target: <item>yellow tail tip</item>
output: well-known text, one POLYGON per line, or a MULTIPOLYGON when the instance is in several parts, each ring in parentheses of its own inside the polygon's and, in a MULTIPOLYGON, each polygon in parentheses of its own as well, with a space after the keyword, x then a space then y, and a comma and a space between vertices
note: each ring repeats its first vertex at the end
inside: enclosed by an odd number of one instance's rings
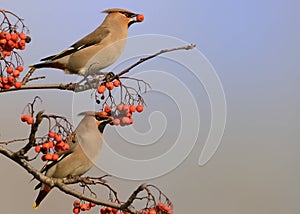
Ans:
POLYGON ((36 211, 38 208, 38 204, 37 206, 36 201, 33 205, 33 207, 36 211))

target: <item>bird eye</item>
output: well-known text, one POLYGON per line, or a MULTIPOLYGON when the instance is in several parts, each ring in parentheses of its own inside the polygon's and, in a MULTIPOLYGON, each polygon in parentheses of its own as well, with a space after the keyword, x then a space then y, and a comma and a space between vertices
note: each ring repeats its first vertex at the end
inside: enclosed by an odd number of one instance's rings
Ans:
POLYGON ((122 12, 122 14, 124 14, 127 18, 131 18, 134 17, 135 14, 130 13, 126 12, 122 12))

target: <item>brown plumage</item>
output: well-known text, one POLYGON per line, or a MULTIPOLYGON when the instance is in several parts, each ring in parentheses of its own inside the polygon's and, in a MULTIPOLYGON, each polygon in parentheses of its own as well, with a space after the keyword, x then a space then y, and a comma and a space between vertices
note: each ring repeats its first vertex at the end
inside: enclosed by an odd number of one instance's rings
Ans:
MULTIPOLYGON (((41 172, 43 172, 49 177, 58 178, 62 178, 70 176, 80 176, 87 172, 94 164, 97 159, 102 147, 103 140, 102 135, 104 128, 111 120, 111 119, 107 117, 103 117, 97 113, 93 112, 87 112, 80 114, 85 116, 81 121, 72 135, 68 140, 70 147, 67 151, 59 154, 60 156, 57 161, 50 161, 42 168, 41 172)), ((36 209, 49 192, 51 189, 48 185, 40 183, 36 187, 35 189, 41 188, 33 206, 36 209)))
POLYGON ((104 10, 103 12, 108 14, 103 22, 99 27, 89 34, 72 45, 67 49, 57 54, 41 59, 43 62, 29 66, 33 69, 44 68, 55 68, 63 70, 65 73, 74 74, 79 74, 81 75, 94 73, 114 63, 119 58, 125 47, 128 31, 128 27, 135 22, 140 22, 143 20, 137 18, 141 14, 136 14, 127 10, 116 8, 104 10))

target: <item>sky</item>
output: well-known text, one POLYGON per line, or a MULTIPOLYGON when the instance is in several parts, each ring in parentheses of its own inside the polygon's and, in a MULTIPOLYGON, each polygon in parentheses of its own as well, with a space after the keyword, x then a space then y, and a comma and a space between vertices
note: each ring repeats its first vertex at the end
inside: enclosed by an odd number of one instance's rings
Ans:
MULTIPOLYGON (((152 183, 160 187, 174 204, 175 213, 235 214, 270 213, 274 214, 291 213, 299 213, 300 188, 298 183, 300 176, 298 169, 300 161, 299 154, 299 132, 300 118, 298 112, 300 105, 298 92, 299 88, 300 25, 299 2, 294 0, 196 1, 129 1, 113 0, 104 2, 95 0, 74 2, 70 0, 32 1, 0 1, 1 8, 12 11, 22 17, 30 30, 32 41, 22 55, 26 66, 37 62, 42 58, 56 53, 64 49, 96 28, 106 15, 99 13, 104 9, 118 7, 144 14, 145 20, 130 27, 129 38, 124 54, 118 62, 109 68, 115 71, 119 71, 142 56, 179 45, 196 44, 197 48, 193 50, 170 53, 146 63, 132 71, 131 75, 143 78, 153 86, 144 96, 147 106, 144 113, 135 115, 135 125, 120 129, 107 127, 104 134, 108 146, 101 154, 101 159, 89 174, 102 175, 109 172, 114 175, 110 182, 119 190, 120 196, 124 199, 142 182, 152 183), (203 165, 199 166, 199 156, 203 153, 208 137, 217 129, 213 127, 219 127, 218 133, 223 137, 217 141, 217 133, 211 143, 219 144, 216 153, 203 165), (224 133, 222 131, 222 119, 225 113, 226 121, 224 133), (122 162, 116 157, 126 157, 122 162), (221 95, 225 94, 225 104, 221 95)), ((32 100, 35 95, 41 96, 44 102, 37 107, 49 112, 64 115, 77 124, 80 118, 75 116, 80 110, 88 108, 91 103, 90 92, 74 95, 70 92, 39 90, 1 94, 1 109, 0 120, 5 122, 0 127, 0 140, 12 139, 26 136, 29 130, 19 119, 25 105, 32 100)), ((1 155, 0 167, 2 175, 0 202, 3 213, 33 213, 32 205, 37 193, 33 189, 35 181, 29 183, 31 177, 22 169, 1 155)), ((71 213, 71 204, 74 199, 54 189, 41 205, 40 210, 36 213, 71 213)), ((48 76, 41 83, 66 82, 76 81, 78 77, 64 74, 59 70, 43 69, 38 74, 48 76)), ((89 213, 99 213, 96 209, 89 213)))

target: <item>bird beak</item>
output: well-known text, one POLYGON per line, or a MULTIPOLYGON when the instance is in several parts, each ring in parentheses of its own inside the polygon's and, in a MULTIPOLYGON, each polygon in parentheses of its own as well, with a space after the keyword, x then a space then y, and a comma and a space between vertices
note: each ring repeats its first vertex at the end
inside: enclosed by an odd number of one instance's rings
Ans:
POLYGON ((96 122, 96 123, 98 127, 101 123, 106 124, 110 123, 113 119, 109 117, 105 120, 97 121, 96 122))
POLYGON ((139 22, 143 22, 144 18, 145 17, 141 14, 136 14, 131 18, 130 19, 128 23, 128 27, 132 25, 134 23, 139 22))
POLYGON ((138 22, 143 22, 144 20, 144 16, 141 14, 136 14, 132 19, 131 21, 138 22))

